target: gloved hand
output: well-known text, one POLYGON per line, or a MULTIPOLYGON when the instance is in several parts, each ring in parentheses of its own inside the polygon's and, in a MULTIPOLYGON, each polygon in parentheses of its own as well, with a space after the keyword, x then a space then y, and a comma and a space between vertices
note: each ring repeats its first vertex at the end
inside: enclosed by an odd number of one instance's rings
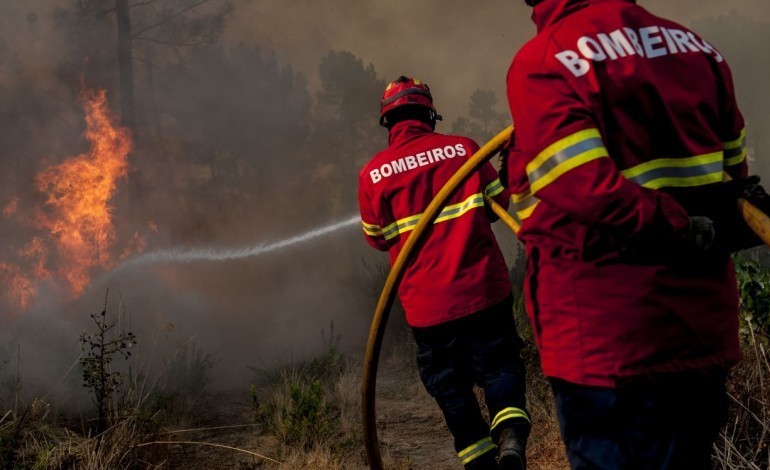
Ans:
POLYGON ((762 245, 762 241, 748 226, 736 206, 736 201, 740 198, 744 199, 766 214, 770 214, 770 196, 760 184, 760 177, 755 175, 744 179, 728 181, 722 184, 722 194, 719 199, 726 204, 722 210, 722 216, 718 217, 717 230, 721 239, 719 243, 725 246, 730 252, 734 252, 762 245))
POLYGON ((692 244, 704 251, 708 250, 714 242, 716 234, 713 221, 709 218, 704 216, 693 216, 689 218, 690 223, 689 232, 689 239, 692 244))
POLYGON ((736 180, 740 186, 740 192, 737 197, 743 198, 767 214, 770 214, 770 196, 760 184, 760 180, 759 176, 754 175, 742 180, 736 180))

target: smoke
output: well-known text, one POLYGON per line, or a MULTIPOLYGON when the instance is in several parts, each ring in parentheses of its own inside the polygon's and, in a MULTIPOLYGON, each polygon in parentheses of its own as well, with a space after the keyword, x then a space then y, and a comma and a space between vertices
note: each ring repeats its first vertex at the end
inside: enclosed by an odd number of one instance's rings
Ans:
MULTIPOLYGON (((193 343, 215 356, 214 386, 239 387, 254 377, 250 367, 264 367, 318 352, 333 323, 345 349, 361 352, 376 297, 384 279, 386 256, 369 249, 350 215, 356 211, 357 173, 363 163, 386 144, 386 132, 377 126, 377 102, 384 82, 405 73, 429 82, 445 121, 438 129, 448 132, 453 121, 467 114, 470 96, 478 89, 494 91, 504 113, 505 75, 515 52, 534 34, 529 8, 520 0, 497 0, 451 5, 439 0, 389 2, 242 0, 212 0, 184 14, 191 0, 139 2, 131 9, 137 125, 128 178, 120 180, 113 213, 118 246, 127 246, 136 234, 145 240, 146 252, 122 268, 117 256, 111 270, 94 271, 84 294, 73 300, 56 278, 40 282, 35 302, 25 312, 9 306, 0 307, 0 315, 7 326, 0 341, 0 370, 10 388, 20 351, 24 390, 31 396, 58 383, 64 397, 81 396, 76 360, 81 351, 77 336, 92 327, 88 315, 102 311, 108 287, 108 311, 139 337, 134 367, 159 370, 182 345, 193 343), (326 227, 336 231, 317 237, 313 230, 326 227), (201 261, 225 256, 230 260, 214 263, 201 261), (168 263, 182 257, 187 263, 168 263)), ((34 224, 19 222, 19 215, 32 216, 46 201, 33 184, 37 174, 87 149, 79 96, 82 86, 106 89, 111 108, 120 116, 121 100, 114 1, 0 0, 0 203, 1 263, 30 241, 34 224)), ((651 11, 691 26, 725 53, 736 77, 738 97, 748 121, 755 169, 770 176, 770 169, 760 158, 769 134, 767 78, 770 58, 762 49, 770 39, 770 6, 763 0, 718 1, 714 0, 639 1, 651 11)))

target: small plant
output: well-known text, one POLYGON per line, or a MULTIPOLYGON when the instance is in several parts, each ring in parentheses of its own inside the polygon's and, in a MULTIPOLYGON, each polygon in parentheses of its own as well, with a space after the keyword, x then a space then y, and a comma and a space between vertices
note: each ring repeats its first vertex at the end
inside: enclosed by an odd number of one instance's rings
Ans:
POLYGON ((742 328, 744 339, 753 332, 758 332, 766 336, 770 334, 770 271, 755 261, 736 258, 736 271, 740 296, 742 328))
POLYGON ((79 361, 83 371, 83 386, 91 391, 93 401, 97 408, 97 433, 106 429, 109 407, 124 380, 123 373, 112 369, 113 357, 120 356, 127 360, 131 355, 129 348, 136 344, 135 335, 131 332, 119 331, 115 336, 108 335, 116 327, 116 322, 109 322, 107 318, 107 299, 105 295, 105 306, 101 313, 90 315, 96 326, 96 333, 82 332, 79 339, 83 353, 79 361))
POLYGON ((291 365, 276 370, 260 371, 271 387, 269 398, 263 402, 259 396, 260 389, 255 385, 250 386, 251 404, 256 422, 261 425, 264 431, 275 436, 287 445, 296 445, 308 449, 320 445, 330 444, 336 431, 339 420, 339 410, 330 403, 329 397, 334 382, 341 376, 344 370, 344 358, 339 349, 339 336, 335 335, 334 324, 331 322, 328 337, 325 330, 321 332, 324 345, 324 352, 304 363, 291 365))
POLYGON ((315 445, 327 444, 334 435, 337 422, 337 414, 333 407, 326 400, 323 386, 320 380, 309 380, 293 371, 284 376, 283 384, 277 389, 271 400, 264 404, 259 403, 256 388, 252 386, 251 390, 253 407, 256 422, 262 426, 264 431, 275 436, 287 445, 297 445, 309 450, 315 445))

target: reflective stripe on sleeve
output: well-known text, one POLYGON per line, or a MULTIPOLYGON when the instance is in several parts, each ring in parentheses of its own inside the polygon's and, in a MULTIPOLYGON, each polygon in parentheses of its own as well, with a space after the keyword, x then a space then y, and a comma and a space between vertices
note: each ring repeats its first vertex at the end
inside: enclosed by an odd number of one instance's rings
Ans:
MULTIPOLYGON (((440 213, 434 223, 434 224, 460 217, 472 209, 484 206, 484 199, 482 193, 476 193, 459 203, 447 206, 440 213)), ((381 233, 386 240, 392 239, 398 235, 412 230, 417 224, 422 214, 415 215, 400 219, 382 229, 381 233)))
POLYGON ((502 183, 499 178, 498 178, 486 186, 485 191, 486 196, 491 198, 501 193, 504 189, 502 183))
POLYGON ((531 190, 533 194, 550 184, 566 172, 596 159, 609 156, 604 146, 599 129, 592 128, 580 131, 560 140, 544 149, 526 166, 526 170, 531 190))
POLYGON ((373 237, 382 236, 382 228, 378 225, 365 223, 362 219, 363 230, 365 234, 373 237))
POLYGON ((526 420, 527 422, 531 422, 530 419, 525 411, 519 408, 509 407, 505 408, 496 414, 493 420, 491 425, 491 429, 493 429, 505 420, 519 418, 526 420))
POLYGON ((530 217, 541 200, 535 196, 528 189, 525 191, 511 196, 512 210, 514 220, 521 225, 524 220, 530 217))
POLYGON ((739 138, 733 141, 727 142, 723 142, 724 154, 724 167, 741 164, 745 160, 747 155, 746 142, 746 131, 744 128, 740 134, 739 138))
POLYGON ((492 441, 491 437, 487 437, 465 448, 457 454, 461 461, 462 465, 466 465, 470 462, 491 450, 495 449, 496 447, 492 441))
POLYGON ((709 154, 682 158, 667 158, 651 160, 641 164, 621 171, 622 176, 646 188, 657 189, 665 187, 689 187, 721 182, 723 178, 723 151, 709 154))

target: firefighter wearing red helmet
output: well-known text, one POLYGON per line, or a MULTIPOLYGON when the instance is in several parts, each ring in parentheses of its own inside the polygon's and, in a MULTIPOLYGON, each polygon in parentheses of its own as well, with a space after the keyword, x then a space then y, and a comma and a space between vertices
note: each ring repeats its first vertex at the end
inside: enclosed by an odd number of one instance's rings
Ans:
POLYGON ((757 194, 765 208, 767 198, 754 180, 747 180, 746 135, 726 59, 715 47, 685 27, 650 13, 631 0, 529 0, 538 34, 516 54, 507 77, 507 92, 517 136, 506 165, 513 211, 521 223, 519 238, 525 243, 527 255, 526 302, 545 374, 551 379, 562 436, 572 468, 710 468, 710 449, 727 415, 725 383, 727 369, 739 359, 738 296, 730 252, 745 245, 746 230, 736 211, 736 196, 745 192, 757 194), (725 172, 734 180, 723 184, 725 172))
MULTIPOLYGON (((512 314, 512 295, 505 262, 491 228, 495 215, 485 206, 484 195, 507 207, 509 198, 492 165, 487 164, 461 187, 438 217, 418 256, 406 270, 398 293, 418 348, 417 361, 423 383, 442 410, 460 460, 467 469, 525 469, 525 447, 530 428, 530 419, 525 406, 525 371, 519 352, 521 345, 512 314), (473 389, 474 384, 484 389, 491 424, 484 421, 473 389)), ((390 262, 394 262, 414 226, 435 195, 479 147, 469 138, 435 133, 438 116, 428 85, 416 79, 402 76, 387 86, 381 101, 381 124, 389 130, 389 147, 374 156, 359 174, 359 204, 366 240, 376 249, 389 252, 390 262)))

